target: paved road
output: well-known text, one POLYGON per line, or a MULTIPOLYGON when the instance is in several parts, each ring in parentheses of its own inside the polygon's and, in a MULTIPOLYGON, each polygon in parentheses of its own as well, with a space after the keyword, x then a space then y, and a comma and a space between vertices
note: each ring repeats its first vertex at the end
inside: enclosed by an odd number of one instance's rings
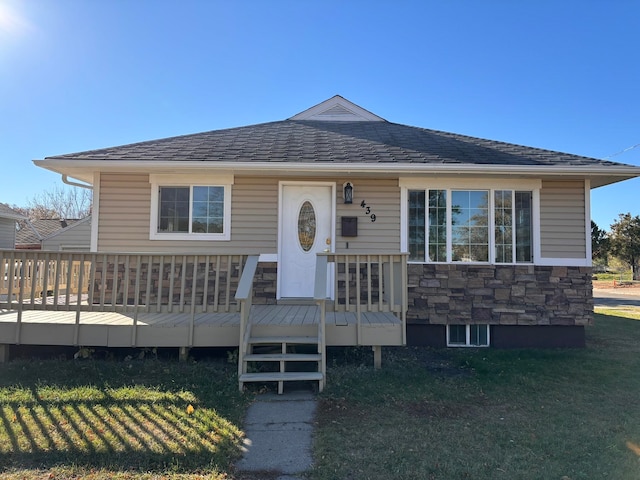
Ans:
POLYGON ((640 307, 640 289, 635 288, 631 289, 619 288, 614 289, 593 289, 594 305, 596 307, 602 307, 617 308, 633 306, 640 307))

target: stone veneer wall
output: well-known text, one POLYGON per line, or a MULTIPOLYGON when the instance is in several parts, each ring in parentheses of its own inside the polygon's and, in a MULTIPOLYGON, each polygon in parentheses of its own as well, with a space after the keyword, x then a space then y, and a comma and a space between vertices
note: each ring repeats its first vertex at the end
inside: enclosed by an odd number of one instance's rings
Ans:
POLYGON ((273 262, 259 262, 254 279, 253 286, 254 290, 253 300, 253 304, 276 304, 277 267, 277 263, 273 262))
POLYGON ((589 267, 571 267, 519 265, 412 264, 408 267, 409 277, 409 299, 408 322, 415 324, 454 324, 477 323, 500 325, 562 325, 581 326, 593 324, 593 305, 591 275, 593 270, 589 267))

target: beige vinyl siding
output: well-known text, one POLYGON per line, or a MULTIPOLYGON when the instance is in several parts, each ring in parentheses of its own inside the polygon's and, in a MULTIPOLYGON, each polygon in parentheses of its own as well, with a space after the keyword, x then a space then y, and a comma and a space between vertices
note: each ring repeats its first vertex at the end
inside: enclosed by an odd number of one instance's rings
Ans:
POLYGON ((343 181, 339 181, 337 186, 336 239, 336 252, 340 253, 359 252, 400 252, 400 190, 397 179, 384 180, 370 179, 355 179, 351 181, 354 186, 354 195, 353 204, 345 206, 343 198, 343 181), (342 237, 341 232, 341 216, 357 217, 358 227, 358 237, 342 237), (370 214, 366 214, 366 208, 360 207, 363 200, 370 209, 370 214), (371 222, 371 214, 376 214, 376 222, 371 222))
POLYGON ((102 174, 100 185, 100 214, 98 230, 98 251, 146 252, 245 253, 277 253, 278 184, 277 179, 236 177, 232 190, 231 241, 170 241, 149 239, 151 198, 151 185, 147 174, 136 175, 102 174))
MULTIPOLYGON (((254 253, 278 254, 278 207, 279 179, 272 177, 242 177, 236 175, 232 186, 231 241, 170 241, 149 239, 151 197, 151 185, 147 174, 130 175, 102 173, 100 184, 100 215, 98 229, 98 251, 125 252, 137 252, 254 253)), ((342 194, 342 184, 347 180, 334 178, 313 178, 313 182, 336 182, 337 207, 336 248, 337 252, 398 251, 400 243, 400 192, 397 179, 389 180, 366 179, 354 181, 355 189, 354 204, 344 205, 342 194), (341 237, 340 216, 358 216, 358 237, 341 237), (360 205, 364 199, 377 219, 373 222, 360 205)), ((287 181, 306 181, 301 178, 287 178, 287 181)))
POLYGON ((100 179, 100 189, 98 231, 98 251, 117 251, 124 252, 151 251, 155 250, 149 244, 149 233, 150 187, 148 175, 144 174, 137 175, 101 174, 100 179))
POLYGON ((13 219, 4 218, 0 218, 0 248, 11 249, 15 249, 15 243, 16 221, 13 219))
POLYGON ((42 240, 42 250, 60 251, 63 250, 86 251, 90 251, 91 227, 91 219, 84 221, 80 221, 50 237, 42 240))
POLYGON ((277 178, 243 177, 236 176, 233 187, 232 200, 232 212, 231 243, 249 253, 277 253, 278 225, 278 182, 277 178))
POLYGON ((541 257, 546 258, 586 258, 586 235, 585 223, 586 219, 585 186, 583 181, 543 181, 540 196, 540 217, 541 257))

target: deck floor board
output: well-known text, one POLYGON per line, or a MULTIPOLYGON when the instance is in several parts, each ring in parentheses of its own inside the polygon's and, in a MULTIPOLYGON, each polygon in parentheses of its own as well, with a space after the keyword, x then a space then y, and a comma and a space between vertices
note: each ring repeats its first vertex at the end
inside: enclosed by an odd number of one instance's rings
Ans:
MULTIPOLYGON (((256 325, 315 325, 319 320, 319 312, 317 306, 295 305, 256 305, 251 312, 251 322, 256 325)), ((237 325, 239 321, 239 315, 235 312, 200 312, 192 314, 191 312, 167 312, 157 313, 137 312, 137 324, 151 325, 161 327, 190 324, 193 315, 195 325, 237 325)), ((73 310, 66 311, 30 310, 22 310, 22 323, 75 323, 77 311, 73 310)), ((128 325, 134 322, 135 312, 92 312, 82 311, 80 315, 80 324, 128 325)), ((383 324, 395 324, 401 322, 396 316, 388 312, 361 312, 361 318, 362 324, 370 325, 383 324)), ((326 315, 326 323, 337 325, 350 325, 356 323, 357 316, 355 312, 334 312, 328 311, 326 315)), ((17 322, 18 313, 16 310, 0 310, 0 322, 17 322)))
MULTIPOLYGON (((81 311, 79 319, 80 338, 98 342, 94 345, 113 345, 122 346, 133 337, 137 346, 185 346, 189 336, 185 333, 193 326, 195 336, 193 346, 228 346, 237 345, 239 332, 239 312, 232 312, 159 312, 145 310, 136 312, 132 311, 81 311), (138 335, 126 332, 135 328, 140 329, 138 335)), ((0 309, 0 344, 15 344, 17 334, 19 343, 32 344, 44 344, 50 339, 55 344, 73 345, 78 331, 76 327, 77 310, 22 310, 21 315, 22 330, 17 328, 19 311, 0 309)), ((317 325, 320 314, 318 305, 285 305, 254 305, 250 314, 252 324, 268 331, 269 327, 280 329, 291 326, 297 328, 317 325)), ((366 338, 373 344, 398 344, 399 334, 394 333, 402 325, 400 320, 389 312, 361 312, 362 327, 372 333, 366 338)), ((357 345, 357 317, 355 312, 335 312, 330 310, 326 312, 327 342, 334 345, 357 345)))

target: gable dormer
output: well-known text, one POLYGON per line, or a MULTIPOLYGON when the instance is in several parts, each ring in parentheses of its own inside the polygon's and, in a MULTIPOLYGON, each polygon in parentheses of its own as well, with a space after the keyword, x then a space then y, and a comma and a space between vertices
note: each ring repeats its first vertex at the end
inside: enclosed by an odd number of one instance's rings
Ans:
POLYGON ((338 95, 335 96, 300 113, 299 113, 288 120, 336 121, 385 121, 384 119, 366 110, 338 95))

